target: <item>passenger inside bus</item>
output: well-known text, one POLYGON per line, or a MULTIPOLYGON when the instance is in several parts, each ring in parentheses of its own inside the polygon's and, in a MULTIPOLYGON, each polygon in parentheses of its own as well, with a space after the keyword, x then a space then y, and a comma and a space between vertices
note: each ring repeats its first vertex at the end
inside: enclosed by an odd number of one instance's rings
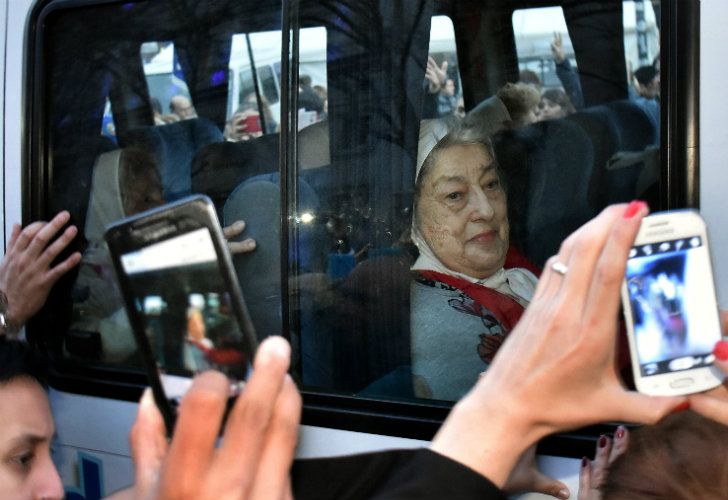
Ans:
POLYGON ((420 254, 412 268, 415 272, 411 295, 412 366, 416 396, 456 401, 467 392, 480 373, 487 369, 501 344, 513 329, 534 293, 538 270, 510 246, 507 197, 493 148, 487 136, 480 136, 478 130, 463 128, 452 131, 436 144, 422 165, 416 181, 412 237, 420 254))

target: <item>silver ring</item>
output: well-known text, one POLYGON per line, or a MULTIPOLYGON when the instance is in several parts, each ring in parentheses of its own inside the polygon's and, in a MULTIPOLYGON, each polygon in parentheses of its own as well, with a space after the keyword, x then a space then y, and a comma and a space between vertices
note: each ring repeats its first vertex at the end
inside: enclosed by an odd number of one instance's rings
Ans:
POLYGON ((559 261, 556 261, 551 264, 551 269, 555 272, 563 276, 567 274, 568 268, 567 266, 559 261))

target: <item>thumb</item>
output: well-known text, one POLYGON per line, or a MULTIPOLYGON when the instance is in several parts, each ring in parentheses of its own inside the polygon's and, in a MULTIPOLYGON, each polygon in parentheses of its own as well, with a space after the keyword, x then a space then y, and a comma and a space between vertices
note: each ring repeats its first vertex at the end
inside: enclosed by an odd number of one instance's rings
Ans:
POLYGON ((562 482, 544 474, 540 471, 534 471, 533 486, 533 491, 562 499, 568 499, 570 496, 569 488, 562 482))
POLYGON ((448 61, 446 60, 442 62, 441 69, 444 72, 446 72, 448 67, 448 61))
POLYGON ((165 435, 165 427, 163 419, 154 401, 151 390, 147 387, 140 401, 136 420, 130 433, 130 442, 135 471, 135 490, 136 498, 150 498, 156 488, 163 461, 167 451, 167 443, 165 435))
POLYGON ((624 392, 622 396, 623 404, 617 405, 620 409, 620 414, 618 419, 622 419, 628 422, 646 424, 653 424, 672 412, 683 410, 689 408, 689 404, 686 397, 682 396, 672 397, 661 397, 649 396, 632 391, 624 392))

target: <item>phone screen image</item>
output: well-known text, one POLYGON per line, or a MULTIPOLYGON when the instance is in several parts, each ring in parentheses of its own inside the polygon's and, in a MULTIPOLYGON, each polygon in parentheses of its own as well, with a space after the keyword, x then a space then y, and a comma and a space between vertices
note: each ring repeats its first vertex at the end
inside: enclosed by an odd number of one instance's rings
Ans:
POLYGON ((241 331, 219 265, 209 229, 200 228, 121 255, 121 263, 128 280, 133 297, 134 309, 141 319, 160 373, 161 382, 168 399, 179 400, 186 392, 194 374, 210 369, 221 371, 231 379, 231 388, 236 387, 234 382, 244 380, 248 374, 250 361, 245 352, 241 331))
POLYGON ((712 351, 721 334, 716 325, 717 311, 711 308, 714 303, 708 250, 700 236, 683 238, 633 246, 627 264, 626 276, 634 334, 634 338, 642 376, 646 377, 708 366, 714 361, 712 351))

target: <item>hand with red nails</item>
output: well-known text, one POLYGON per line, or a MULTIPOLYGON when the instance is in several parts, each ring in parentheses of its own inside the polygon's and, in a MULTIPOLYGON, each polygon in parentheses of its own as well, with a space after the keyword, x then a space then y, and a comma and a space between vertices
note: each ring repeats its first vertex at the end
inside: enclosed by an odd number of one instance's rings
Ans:
POLYGON ((432 449, 475 470, 502 487, 521 454, 540 439, 550 434, 604 421, 655 422, 686 400, 682 397, 652 397, 626 390, 620 381, 615 364, 615 350, 620 308, 620 291, 629 250, 635 239, 641 220, 649 212, 645 203, 635 201, 629 205, 612 205, 564 241, 557 256, 548 261, 531 302, 517 326, 510 334, 487 372, 476 385, 454 408, 431 444, 432 449))
POLYGON ((7 316, 13 328, 18 329, 42 307, 52 287, 60 277, 79 263, 81 256, 80 252, 75 252, 60 263, 52 265, 54 261, 75 237, 78 232, 76 226, 70 226, 53 242, 55 235, 70 221, 70 215, 66 210, 58 214, 49 222, 36 221, 21 230, 20 225, 14 225, 6 253, 0 265, 0 289, 7 297, 7 316))
POLYGON ((197 377, 181 403, 173 438, 169 444, 166 439, 164 423, 149 391, 145 392, 139 405, 138 416, 130 435, 136 478, 134 493, 135 499, 168 498, 191 499, 292 499, 288 472, 293 461, 301 410, 301 397, 287 372, 290 361, 290 347, 282 337, 269 337, 259 347, 251 376, 228 416, 220 446, 215 447, 229 393, 229 380, 219 372, 205 372, 197 377))
MULTIPOLYGON (((722 385, 704 393, 689 396, 690 408, 694 411, 723 424, 728 426, 728 341, 722 339, 714 346, 715 365, 726 377, 722 385)), ((728 311, 721 311, 721 319, 724 335, 728 330, 728 311)))
POLYGON ((602 496, 600 489, 607 475, 609 467, 616 459, 626 451, 629 441, 629 434, 627 430, 624 426, 620 426, 616 429, 613 440, 606 436, 601 436, 597 442, 594 459, 590 460, 585 457, 582 460, 581 468, 579 476, 579 485, 578 500, 601 500, 602 496))

